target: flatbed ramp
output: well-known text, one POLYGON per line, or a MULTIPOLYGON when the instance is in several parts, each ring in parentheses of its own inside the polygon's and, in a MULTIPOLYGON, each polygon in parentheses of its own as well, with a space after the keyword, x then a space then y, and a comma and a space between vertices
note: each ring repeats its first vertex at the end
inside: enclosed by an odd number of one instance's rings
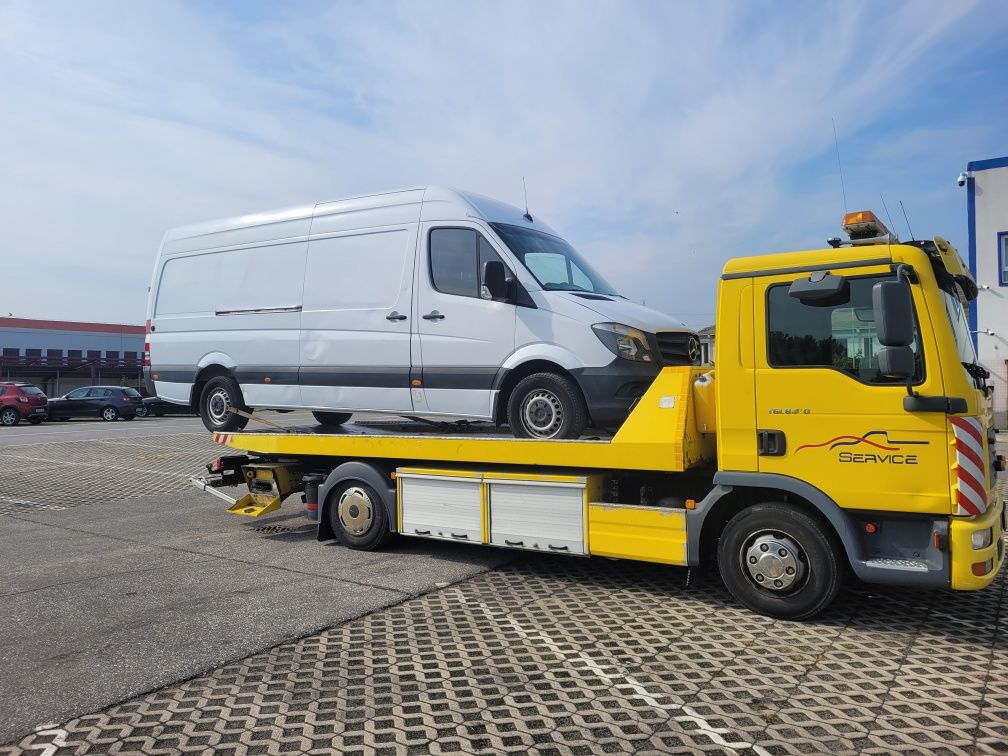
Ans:
POLYGON ((615 435, 608 439, 550 440, 518 439, 496 435, 451 434, 447 435, 414 432, 394 433, 384 428, 373 430, 357 425, 339 433, 319 433, 314 430, 261 431, 213 434, 217 443, 254 454, 269 457, 325 457, 466 463, 561 468, 637 470, 663 472, 680 472, 714 459, 714 435, 699 431, 693 397, 693 383, 704 370, 694 367, 668 367, 663 369, 615 435))

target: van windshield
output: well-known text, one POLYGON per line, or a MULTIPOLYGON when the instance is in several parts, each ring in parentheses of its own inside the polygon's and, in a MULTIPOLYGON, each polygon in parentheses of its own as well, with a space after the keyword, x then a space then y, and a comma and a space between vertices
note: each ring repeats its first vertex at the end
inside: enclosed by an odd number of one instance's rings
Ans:
POLYGON ((507 224, 491 223, 490 225, 510 250, 545 290, 555 290, 596 293, 606 295, 619 296, 613 287, 607 282, 565 241, 557 237, 533 230, 507 224))

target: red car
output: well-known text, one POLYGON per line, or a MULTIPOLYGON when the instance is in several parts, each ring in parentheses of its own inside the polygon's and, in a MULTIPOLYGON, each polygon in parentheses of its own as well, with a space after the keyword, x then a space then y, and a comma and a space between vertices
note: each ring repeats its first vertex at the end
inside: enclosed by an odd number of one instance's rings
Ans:
POLYGON ((41 390, 32 384, 9 382, 0 382, 0 425, 7 426, 16 426, 23 418, 35 426, 47 418, 48 406, 48 398, 41 390))

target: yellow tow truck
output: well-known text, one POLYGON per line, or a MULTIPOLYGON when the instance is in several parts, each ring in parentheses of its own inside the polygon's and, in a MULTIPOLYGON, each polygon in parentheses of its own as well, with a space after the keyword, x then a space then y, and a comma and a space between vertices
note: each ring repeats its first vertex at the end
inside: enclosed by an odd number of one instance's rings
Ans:
POLYGON ((1004 559, 1005 508, 995 489, 996 474, 1006 466, 995 450, 985 372, 977 364, 963 307, 978 290, 957 252, 944 239, 900 243, 873 213, 861 210, 843 217, 848 240, 831 239, 829 248, 734 259, 725 264, 718 288, 715 366, 664 367, 612 438, 540 441, 458 433, 369 431, 355 425, 336 435, 292 429, 214 435, 217 442, 245 453, 219 458, 208 466, 211 476, 192 483, 232 502, 232 513, 261 517, 297 491, 322 540, 335 538, 350 549, 377 549, 394 534, 578 556, 602 556, 695 567, 714 558, 732 596, 752 610, 776 617, 802 619, 816 615, 832 601, 848 571, 869 583, 974 591, 992 583, 1004 559), (249 493, 236 501, 215 488, 245 484, 249 493))

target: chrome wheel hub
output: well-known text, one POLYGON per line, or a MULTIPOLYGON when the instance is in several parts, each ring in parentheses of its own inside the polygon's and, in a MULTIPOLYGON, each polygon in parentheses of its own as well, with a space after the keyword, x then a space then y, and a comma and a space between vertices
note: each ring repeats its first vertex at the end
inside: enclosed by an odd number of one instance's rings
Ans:
POLYGON ((526 396, 522 410, 522 417, 526 430, 532 435, 542 438, 550 438, 558 433, 563 422, 563 407, 558 397, 550 391, 543 389, 539 389, 526 396))
POLYGON ((347 533, 354 535, 362 535, 368 531, 374 520, 374 505, 366 491, 359 487, 350 487, 341 494, 337 507, 340 523, 347 533))
POLYGON ((783 592, 799 586, 806 576, 807 570, 800 545, 792 538, 786 534, 774 532, 765 532, 754 535, 743 547, 741 555, 743 563, 751 579, 760 587, 773 592, 783 592))
POLYGON ((231 398, 227 391, 222 388, 217 388, 210 396, 207 403, 208 409, 208 413, 212 421, 216 424, 223 424, 228 418, 232 405, 231 398))

